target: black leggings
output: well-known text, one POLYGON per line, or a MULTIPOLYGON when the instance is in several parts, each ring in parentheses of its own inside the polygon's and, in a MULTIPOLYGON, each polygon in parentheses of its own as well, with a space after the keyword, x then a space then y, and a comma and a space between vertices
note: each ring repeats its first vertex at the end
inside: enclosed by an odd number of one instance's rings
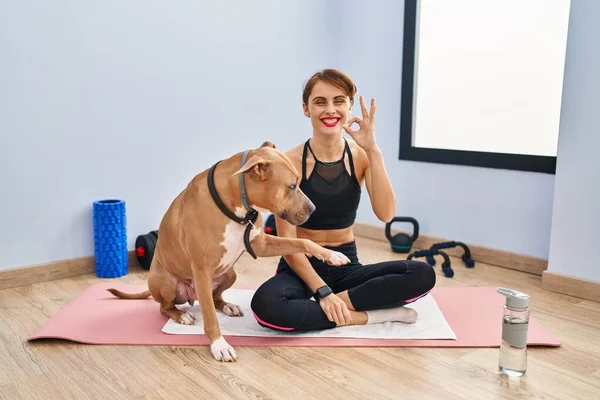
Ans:
MULTIPOLYGON (((352 262, 342 267, 332 267, 314 258, 308 258, 311 264, 319 275, 336 294, 347 290, 351 302, 357 311, 363 311, 399 307, 415 301, 429 293, 436 283, 436 275, 434 269, 428 263, 411 260, 399 260, 382 262, 363 266, 358 260, 355 241, 336 247, 324 246, 330 249, 344 253, 352 262)), ((318 303, 310 298, 314 295, 306 284, 295 273, 282 257, 279 263, 276 275, 265 282, 256 290, 251 302, 251 308, 257 321, 261 326, 284 331, 303 331, 329 329, 337 325, 330 321, 318 303)))

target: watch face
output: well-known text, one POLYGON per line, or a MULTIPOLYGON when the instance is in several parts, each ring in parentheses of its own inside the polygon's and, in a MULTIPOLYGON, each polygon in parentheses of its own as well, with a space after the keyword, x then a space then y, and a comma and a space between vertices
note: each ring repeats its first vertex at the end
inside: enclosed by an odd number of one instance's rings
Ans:
POLYGON ((319 297, 323 297, 327 295, 332 293, 332 289, 327 286, 326 287, 322 287, 317 290, 317 293, 319 297))

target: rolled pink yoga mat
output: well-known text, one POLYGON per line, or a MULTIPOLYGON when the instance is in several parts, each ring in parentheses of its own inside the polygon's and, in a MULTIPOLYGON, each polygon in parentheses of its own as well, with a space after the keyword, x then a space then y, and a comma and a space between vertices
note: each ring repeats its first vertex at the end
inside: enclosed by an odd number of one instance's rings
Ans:
MULTIPOLYGON (((128 292, 144 291, 146 286, 103 282, 91 286, 36 331, 28 340, 49 339, 62 339, 87 344, 122 345, 209 345, 205 335, 167 334, 161 331, 168 319, 159 313, 158 304, 151 298, 140 300, 122 300, 114 297, 105 290, 110 286, 128 292)), ((232 346, 248 346, 359 347, 499 347, 501 338, 501 321, 503 310, 504 298, 496 292, 494 287, 435 287, 431 293, 451 328, 455 333, 458 339, 429 339, 425 340, 399 339, 312 338, 302 337, 267 337, 225 336, 232 346)), ((559 342, 535 319, 535 312, 531 314, 528 342, 529 346, 560 346, 559 342)))

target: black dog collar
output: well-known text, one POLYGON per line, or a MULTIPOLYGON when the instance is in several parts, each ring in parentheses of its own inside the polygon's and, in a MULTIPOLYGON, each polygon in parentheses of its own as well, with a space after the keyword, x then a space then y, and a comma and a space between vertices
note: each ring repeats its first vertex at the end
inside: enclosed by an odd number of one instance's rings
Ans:
MULTIPOLYGON (((244 218, 239 217, 228 209, 219 196, 214 183, 214 172, 217 166, 222 161, 217 161, 210 169, 208 173, 208 186, 212 199, 221 211, 230 219, 242 225, 247 225, 244 234, 244 245, 249 254, 255 259, 258 259, 252 248, 250 242, 250 232, 253 227, 258 217, 258 211, 249 206, 247 202, 247 196, 244 181, 244 175, 240 173, 240 186, 242 202, 247 211, 247 212, 244 218)), ((246 150, 242 156, 241 167, 245 164, 247 156, 250 150, 246 150)))

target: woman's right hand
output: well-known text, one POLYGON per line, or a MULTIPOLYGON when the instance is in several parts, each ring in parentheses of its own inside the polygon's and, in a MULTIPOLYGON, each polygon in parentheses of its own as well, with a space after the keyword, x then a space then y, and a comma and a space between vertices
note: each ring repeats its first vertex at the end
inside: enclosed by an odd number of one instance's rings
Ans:
POLYGON ((339 298, 336 294, 333 293, 319 300, 319 304, 325 313, 329 321, 335 322, 337 326, 348 325, 351 321, 351 315, 350 311, 344 301, 339 298))

